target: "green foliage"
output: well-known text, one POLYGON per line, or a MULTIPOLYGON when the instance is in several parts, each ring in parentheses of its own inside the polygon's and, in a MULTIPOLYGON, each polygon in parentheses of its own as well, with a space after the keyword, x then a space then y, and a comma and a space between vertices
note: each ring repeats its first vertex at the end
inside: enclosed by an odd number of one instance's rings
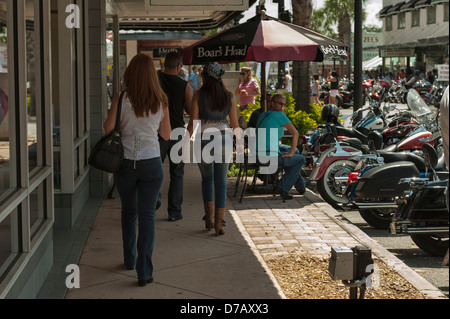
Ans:
POLYGON ((243 111, 242 110, 241 115, 244 119, 247 124, 251 116, 254 111, 260 108, 260 101, 258 96, 255 100, 255 104, 248 104, 247 108, 243 111))

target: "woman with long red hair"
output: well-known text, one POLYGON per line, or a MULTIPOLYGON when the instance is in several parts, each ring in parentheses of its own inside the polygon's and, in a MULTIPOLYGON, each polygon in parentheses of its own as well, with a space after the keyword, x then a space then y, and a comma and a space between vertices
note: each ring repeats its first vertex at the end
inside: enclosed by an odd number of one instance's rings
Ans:
MULTIPOLYGON (((153 281, 153 270, 152 257, 155 235, 155 216, 157 199, 163 182, 164 173, 160 155, 160 148, 158 140, 158 134, 167 141, 170 137, 171 130, 167 96, 161 88, 152 59, 144 54, 139 54, 131 60, 124 77, 125 89, 122 104, 120 123, 124 148, 124 162, 120 170, 115 175, 115 182, 122 202, 122 233, 125 267, 130 270, 136 268, 139 286, 143 286, 153 281), (136 243, 136 228, 138 220, 138 238, 136 243)), ((114 99, 104 126, 105 133, 108 134, 113 130, 118 112, 119 94, 114 99)))

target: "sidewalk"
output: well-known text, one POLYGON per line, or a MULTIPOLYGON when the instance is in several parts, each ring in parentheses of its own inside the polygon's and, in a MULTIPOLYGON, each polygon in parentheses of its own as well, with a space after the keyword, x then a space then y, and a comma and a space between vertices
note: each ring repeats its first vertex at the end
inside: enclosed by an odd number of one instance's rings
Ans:
MULTIPOLYGON (((136 272, 125 270, 123 265, 120 223, 120 201, 116 192, 113 200, 104 200, 95 219, 78 263, 81 276, 81 288, 68 290, 64 298, 71 299, 281 299, 286 298, 264 260, 294 250, 298 250, 310 255, 329 258, 331 246, 348 246, 365 245, 372 249, 372 253, 394 268, 417 288, 431 298, 441 298, 442 294, 435 288, 355 226, 339 220, 337 212, 309 190, 304 196, 295 196, 294 200, 282 202, 281 198, 270 195, 251 196, 240 203, 234 196, 234 181, 230 179, 229 184, 225 235, 216 237, 213 232, 204 229, 200 174, 197 165, 191 164, 185 167, 183 219, 176 222, 167 222, 166 201, 157 212, 156 239, 154 253, 154 283, 138 288, 136 272)), ((167 173, 162 191, 163 199, 167 197, 168 179, 167 173)))

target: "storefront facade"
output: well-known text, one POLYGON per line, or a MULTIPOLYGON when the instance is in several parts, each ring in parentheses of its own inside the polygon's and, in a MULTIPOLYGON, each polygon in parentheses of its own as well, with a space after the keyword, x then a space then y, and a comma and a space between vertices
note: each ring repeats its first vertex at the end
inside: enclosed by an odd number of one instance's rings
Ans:
MULTIPOLYGON (((0 298, 36 298, 41 290, 44 282, 60 258, 65 258, 70 247, 83 246, 83 242, 72 241, 62 248, 61 243, 76 237, 73 231, 87 233, 90 226, 85 224, 74 230, 74 225, 84 221, 87 211, 95 212, 111 186, 112 176, 90 168, 87 162, 91 146, 99 140, 103 133, 102 125, 107 113, 109 102, 108 90, 107 37, 108 23, 114 24, 114 69, 120 70, 120 49, 119 24, 130 30, 144 27, 148 30, 166 21, 166 29, 196 29, 200 25, 212 27, 221 25, 249 7, 249 0, 205 0, 205 7, 189 6, 190 1, 86 0, 0 0, 0 298)), ((114 79, 114 92, 120 89, 120 81, 118 75, 114 79)))
POLYGON ((383 8, 378 15, 383 21, 383 45, 379 46, 380 52, 380 56, 384 58, 384 69, 387 70, 390 68, 397 72, 401 69, 410 69, 411 71, 418 69, 423 72, 427 72, 433 69, 435 65, 444 63, 444 59, 449 53, 449 0, 411 0, 407 1, 393 0, 383 0, 383 8))

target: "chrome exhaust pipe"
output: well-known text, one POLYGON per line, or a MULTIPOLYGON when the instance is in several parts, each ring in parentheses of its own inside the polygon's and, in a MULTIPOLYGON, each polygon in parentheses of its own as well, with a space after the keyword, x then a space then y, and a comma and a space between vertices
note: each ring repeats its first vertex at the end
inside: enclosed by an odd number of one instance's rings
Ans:
POLYGON ((355 205, 360 209, 395 209, 399 206, 397 204, 393 203, 362 203, 354 202, 354 206, 355 205))
POLYGON ((430 234, 443 233, 447 233, 449 232, 449 228, 448 226, 446 227, 425 227, 421 228, 415 227, 408 228, 410 227, 405 227, 405 230, 407 234, 430 234))

